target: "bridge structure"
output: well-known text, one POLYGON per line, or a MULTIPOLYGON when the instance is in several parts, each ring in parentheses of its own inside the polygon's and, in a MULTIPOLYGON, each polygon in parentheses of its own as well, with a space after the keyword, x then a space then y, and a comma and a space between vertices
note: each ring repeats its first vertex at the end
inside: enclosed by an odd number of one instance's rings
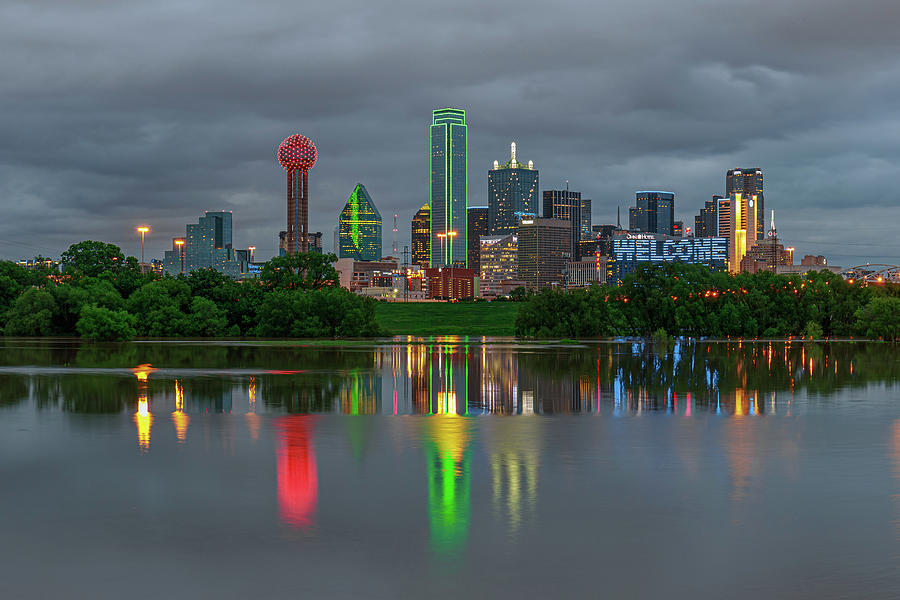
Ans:
POLYGON ((881 283, 885 282, 900 283, 900 266, 887 264, 873 263, 847 268, 840 273, 845 279, 852 282, 856 281, 870 283, 881 283))

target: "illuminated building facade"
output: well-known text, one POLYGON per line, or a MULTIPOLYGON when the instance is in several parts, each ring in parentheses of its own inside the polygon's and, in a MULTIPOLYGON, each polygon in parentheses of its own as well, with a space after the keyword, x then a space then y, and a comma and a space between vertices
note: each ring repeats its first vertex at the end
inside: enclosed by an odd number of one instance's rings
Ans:
POLYGON ((729 266, 729 271, 733 273, 739 272, 741 262, 748 250, 756 244, 757 240, 754 234, 758 227, 757 220, 758 213, 755 206, 755 196, 748 197, 737 191, 729 197, 730 234, 728 238, 729 266))
POLYGON ((431 213, 431 229, 430 244, 432 249, 430 264, 433 268, 452 265, 465 267, 467 248, 467 130, 464 110, 447 108, 433 111, 433 120, 430 131, 431 213))
POLYGON ((755 219, 756 224, 755 235, 750 231, 750 237, 760 241, 765 238, 765 221, 763 185, 764 181, 761 167, 744 169, 738 168, 727 171, 726 176, 726 188, 725 195, 729 197, 739 193, 745 198, 755 198, 754 206, 756 214, 755 219))
POLYGON ((489 234, 489 211, 488 207, 469 207, 467 210, 467 238, 468 242, 467 255, 467 262, 468 268, 473 269, 476 273, 479 272, 480 238, 489 234))
POLYGON ((657 191, 637 191, 636 196, 636 205, 629 209, 629 231, 640 232, 655 234, 674 235, 674 212, 675 196, 673 192, 657 191))
POLYGON ((412 264, 417 265, 424 269, 430 267, 431 258, 430 253, 431 219, 431 210, 430 206, 427 202, 417 211, 412 220, 411 225, 411 239, 412 247, 411 258, 412 264))
POLYGON ((277 149, 277 159, 287 173, 287 253, 308 252, 308 206, 309 202, 308 185, 308 172, 315 165, 317 158, 317 150, 313 141, 302 135, 296 134, 285 138, 277 149))
POLYGON ((348 199, 339 217, 339 258, 351 258, 362 261, 374 261, 382 259, 382 218, 370 195, 362 184, 357 184, 348 199))
MULTIPOLYGON (((316 232, 307 234, 307 247, 309 252, 323 253, 322 240, 322 232, 316 232)), ((288 238, 287 231, 279 231, 279 256, 285 256, 288 252, 288 238)), ((337 249, 338 245, 335 245, 335 249, 337 249)))
POLYGON ((543 195, 543 219, 565 220, 569 222, 570 231, 569 238, 569 255, 572 260, 578 260, 580 251, 579 244, 582 237, 582 200, 580 192, 570 191, 568 188, 564 190, 544 190, 543 195))
POLYGON ((608 278, 611 283, 619 284, 625 275, 635 272, 639 264, 646 263, 662 264, 673 262, 704 264, 715 270, 725 270, 728 264, 727 239, 720 237, 699 238, 695 237, 679 238, 659 234, 637 233, 628 233, 613 238, 613 251, 608 264, 608 278))
POLYGON ((539 173, 534 167, 532 160, 525 163, 518 160, 516 154, 516 143, 512 142, 510 160, 504 164, 494 161, 493 169, 488 171, 488 181, 489 235, 506 235, 515 233, 519 220, 525 216, 537 216, 538 207, 539 173))
POLYGON ((194 224, 187 224, 186 229, 186 236, 177 240, 184 242, 180 246, 176 244, 172 249, 164 253, 164 270, 170 274, 188 273, 198 269, 213 268, 235 279, 247 276, 249 271, 249 250, 235 250, 232 246, 232 214, 229 210, 219 212, 207 212, 194 224))
POLYGON ((480 290, 482 296, 495 296, 508 294, 510 290, 525 285, 517 279, 518 273, 518 239, 516 234, 501 236, 483 236, 480 241, 481 245, 480 256, 480 290))
MULTIPOLYGON (((520 221, 518 235, 518 277, 529 289, 540 289, 554 285, 565 286, 564 271, 567 263, 572 261, 572 221, 560 219, 534 218, 520 221)), ((581 231, 579 226, 575 231, 581 231)))

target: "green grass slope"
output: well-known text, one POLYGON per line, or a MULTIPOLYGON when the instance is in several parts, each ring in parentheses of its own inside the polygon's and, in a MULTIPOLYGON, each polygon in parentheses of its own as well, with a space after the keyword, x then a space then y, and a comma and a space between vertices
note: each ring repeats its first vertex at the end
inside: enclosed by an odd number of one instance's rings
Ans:
POLYGON ((515 322, 520 304, 513 302, 463 302, 457 303, 435 302, 379 302, 376 311, 376 321, 393 335, 431 336, 436 335, 501 336, 514 336, 515 322))

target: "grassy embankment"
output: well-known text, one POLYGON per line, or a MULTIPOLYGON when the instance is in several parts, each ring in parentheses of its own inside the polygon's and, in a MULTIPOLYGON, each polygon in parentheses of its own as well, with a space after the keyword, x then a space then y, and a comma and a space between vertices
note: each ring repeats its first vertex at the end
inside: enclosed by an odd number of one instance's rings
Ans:
POLYGON ((516 302, 464 302, 456 303, 434 302, 379 302, 376 308, 376 321, 393 335, 430 336, 434 335, 487 336, 513 336, 515 332, 515 321, 520 305, 516 302))

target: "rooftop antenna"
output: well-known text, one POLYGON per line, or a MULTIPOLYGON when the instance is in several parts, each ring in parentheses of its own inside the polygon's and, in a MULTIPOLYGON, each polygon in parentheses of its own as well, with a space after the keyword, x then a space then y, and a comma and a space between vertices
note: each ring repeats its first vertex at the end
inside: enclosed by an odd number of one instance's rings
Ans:
POLYGON ((393 216, 393 232, 392 257, 398 257, 398 239, 397 241, 398 233, 398 229, 397 222, 398 214, 395 213, 393 216))
POLYGON ((620 206, 617 206, 617 229, 621 230, 621 225, 620 210, 620 206))

